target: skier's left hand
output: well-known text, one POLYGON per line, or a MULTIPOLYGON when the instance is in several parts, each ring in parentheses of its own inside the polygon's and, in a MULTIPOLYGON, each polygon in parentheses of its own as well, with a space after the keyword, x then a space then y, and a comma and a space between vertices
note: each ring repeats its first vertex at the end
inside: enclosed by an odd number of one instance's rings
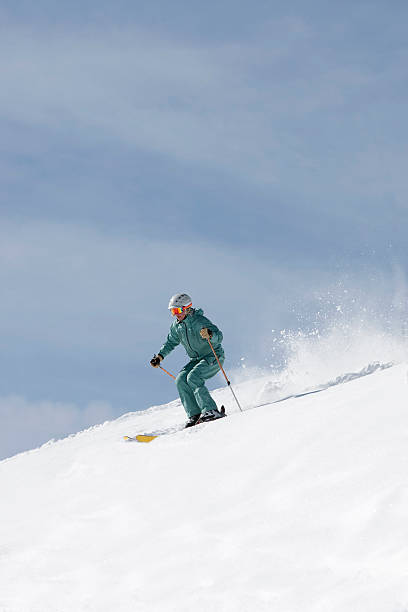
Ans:
POLYGON ((203 339, 207 339, 207 340, 211 339, 212 335, 212 331, 207 328, 203 328, 200 330, 200 334, 203 339))

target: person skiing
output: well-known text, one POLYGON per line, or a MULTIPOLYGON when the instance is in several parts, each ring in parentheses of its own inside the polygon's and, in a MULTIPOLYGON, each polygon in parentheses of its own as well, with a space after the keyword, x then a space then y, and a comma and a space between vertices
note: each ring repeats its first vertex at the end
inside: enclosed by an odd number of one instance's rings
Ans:
POLYGON ((205 385, 205 381, 213 377, 221 369, 208 341, 209 339, 222 366, 225 358, 222 346, 223 334, 210 320, 203 315, 203 309, 192 308, 192 300, 187 293, 177 293, 171 297, 168 307, 175 319, 172 323, 166 341, 149 363, 154 367, 159 367, 162 360, 181 342, 191 360, 180 371, 175 380, 181 401, 188 417, 186 427, 190 427, 200 422, 210 421, 224 416, 223 412, 219 411, 216 404, 205 385))

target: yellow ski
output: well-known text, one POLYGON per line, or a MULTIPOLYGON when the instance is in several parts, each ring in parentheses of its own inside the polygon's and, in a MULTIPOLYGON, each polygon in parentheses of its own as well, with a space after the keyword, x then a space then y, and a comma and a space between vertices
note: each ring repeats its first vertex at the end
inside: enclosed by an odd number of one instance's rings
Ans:
POLYGON ((124 436, 124 440, 127 442, 137 441, 136 442, 146 443, 150 442, 158 437, 158 435, 140 434, 137 435, 133 437, 129 436, 124 436))

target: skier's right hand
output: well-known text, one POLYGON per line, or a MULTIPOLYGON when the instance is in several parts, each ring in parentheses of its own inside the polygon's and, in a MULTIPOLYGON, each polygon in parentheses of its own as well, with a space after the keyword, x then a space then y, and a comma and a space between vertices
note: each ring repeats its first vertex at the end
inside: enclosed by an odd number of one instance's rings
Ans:
POLYGON ((150 365, 151 363, 152 367, 158 367, 163 359, 162 355, 158 354, 159 355, 154 355, 154 356, 150 361, 150 365))

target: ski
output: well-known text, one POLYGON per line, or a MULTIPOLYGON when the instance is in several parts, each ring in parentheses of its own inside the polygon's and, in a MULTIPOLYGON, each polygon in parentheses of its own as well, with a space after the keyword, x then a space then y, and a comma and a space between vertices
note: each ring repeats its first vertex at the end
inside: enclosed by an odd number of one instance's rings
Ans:
POLYGON ((184 429, 184 425, 180 425, 168 428, 160 431, 145 433, 138 434, 134 436, 129 436, 127 435, 123 436, 124 442, 133 442, 148 443, 161 436, 172 434, 176 433, 184 429))
POLYGON ((135 436, 126 436, 128 435, 123 436, 123 437, 126 442, 130 442, 134 441, 143 443, 147 443, 152 441, 158 437, 164 434, 139 434, 135 436))
MULTIPOLYGON (((185 429, 185 425, 173 428, 159 432, 155 432, 139 434, 132 436, 125 435, 123 438, 125 442, 130 442, 147 443, 151 442, 157 438, 162 436, 171 434, 176 433, 185 429)), ((194 427, 201 424, 208 423, 220 420, 217 418, 210 421, 198 421, 194 427)), ((226 417, 226 415, 224 406, 222 406, 220 410, 222 416, 218 418, 226 417)))

